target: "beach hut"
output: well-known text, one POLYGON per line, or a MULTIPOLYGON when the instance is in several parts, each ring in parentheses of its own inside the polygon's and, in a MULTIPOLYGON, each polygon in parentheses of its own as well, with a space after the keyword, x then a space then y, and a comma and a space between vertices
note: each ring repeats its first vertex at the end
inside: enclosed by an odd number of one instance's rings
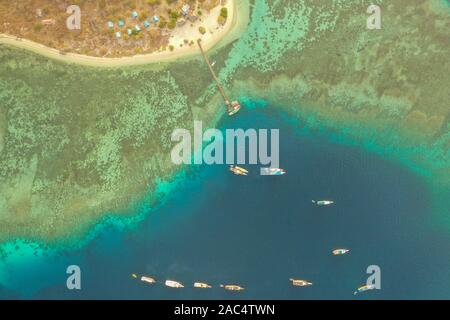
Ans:
POLYGON ((119 19, 118 22, 118 26, 122 28, 123 26, 124 28, 125 22, 121 19, 119 19))
POLYGON ((138 15, 137 11, 133 11, 131 15, 133 19, 135 19, 139 16, 138 15))
POLYGON ((147 28, 151 27, 150 26, 150 22, 146 20, 145 22, 144 20, 144 26, 147 28))
POLYGON ((138 33, 139 32, 141 31, 141 27, 137 24, 135 25, 135 29, 138 33))
POLYGON ((189 4, 185 4, 183 5, 181 10, 183 15, 185 15, 185 16, 189 14, 190 10, 190 6, 189 4))
POLYGON ((130 37, 132 34, 132 30, 128 28, 127 31, 127 33, 130 37))
POLYGON ((112 29, 114 27, 114 23, 112 21, 108 21, 107 26, 108 24, 108 28, 112 29))
POLYGON ((159 17, 155 15, 155 16, 152 17, 154 23, 158 23, 159 21, 159 17))
POLYGON ((121 32, 116 32, 115 35, 117 39, 120 39, 121 37, 121 32))

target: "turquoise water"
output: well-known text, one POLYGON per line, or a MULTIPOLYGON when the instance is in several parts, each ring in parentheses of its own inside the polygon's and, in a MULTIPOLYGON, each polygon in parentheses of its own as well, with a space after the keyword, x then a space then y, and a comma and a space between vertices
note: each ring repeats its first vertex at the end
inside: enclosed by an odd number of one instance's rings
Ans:
POLYGON ((130 230, 106 227, 82 248, 74 250, 55 248, 42 249, 20 242, 17 248, 9 248, 13 253, 0 259, 0 298, 58 298, 217 299, 270 299, 353 299, 353 290, 366 282, 366 268, 370 265, 380 265, 382 290, 362 294, 358 299, 423 298, 448 298, 450 294, 450 234, 431 229, 432 209, 429 191, 421 178, 403 166, 361 148, 341 144, 333 132, 312 131, 301 124, 294 125, 289 117, 270 105, 254 102, 253 108, 242 110, 238 117, 226 119, 220 124, 222 128, 257 128, 280 129, 280 164, 289 174, 279 177, 259 177, 257 166, 248 166, 251 172, 247 178, 230 175, 226 166, 197 166, 188 168, 183 179, 165 200, 162 206, 148 213, 145 219, 130 230), (132 272, 152 276, 158 280, 173 279, 183 282, 187 288, 173 291, 160 285, 148 286, 130 278, 132 272), (82 272, 82 288, 79 292, 66 290, 66 267, 71 264, 80 265, 82 272), (226 292, 217 287, 222 283, 237 283, 247 288, 244 292, 237 294, 226 292), (293 288, 287 280, 292 277, 310 280, 315 284, 307 288, 293 288), (313 205, 310 199, 329 198, 337 201, 334 207, 320 208, 313 205), (189 286, 195 281, 204 281, 216 286, 210 290, 195 290, 189 286), (351 248, 348 256, 333 257, 330 251, 337 247, 351 248))

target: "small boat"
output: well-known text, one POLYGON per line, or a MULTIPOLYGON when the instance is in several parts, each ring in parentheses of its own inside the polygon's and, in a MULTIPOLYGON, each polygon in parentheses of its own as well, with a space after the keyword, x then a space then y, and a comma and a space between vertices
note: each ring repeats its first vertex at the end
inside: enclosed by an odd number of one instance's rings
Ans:
POLYGON ((207 289, 212 288, 212 286, 206 283, 199 282, 195 282, 194 285, 195 288, 207 289))
POLYGON ((152 284, 156 283, 156 280, 154 278, 150 277, 142 276, 141 279, 142 282, 146 282, 147 283, 152 284))
POLYGON ((286 174, 286 171, 282 169, 278 168, 261 168, 261 174, 264 175, 282 175, 286 174))
POLYGON ((362 293, 364 292, 375 289, 375 286, 373 285, 365 285, 361 286, 352 294, 357 295, 358 293, 362 293))
POLYGON ((170 280, 166 280, 165 282, 165 286, 173 288, 184 288, 184 285, 181 283, 176 281, 170 280))
POLYGON ((319 201, 312 200, 312 203, 314 203, 319 206, 329 206, 335 203, 333 202, 335 201, 327 200, 317 200, 319 201))
POLYGON ((245 175, 245 177, 248 173, 249 172, 245 169, 244 168, 232 165, 230 167, 230 171, 234 173, 236 175, 245 175))
POLYGON ((216 63, 216 61, 213 61, 211 64, 212 68, 216 63))
POLYGON ((220 287, 226 289, 224 290, 233 291, 241 291, 245 289, 245 288, 242 287, 238 285, 222 285, 221 283, 220 287))
POLYGON ((247 173, 249 173, 247 172, 249 171, 244 168, 237 166, 235 166, 231 165, 230 167, 234 168, 242 172, 247 173))
POLYGON ((292 285, 297 286, 303 287, 304 286, 311 286, 312 284, 313 283, 305 280, 295 279, 290 278, 292 279, 288 279, 292 282, 292 285))
POLYGON ((350 251, 349 249, 341 248, 340 249, 336 249, 332 251, 332 254, 336 256, 338 255, 342 255, 346 254, 350 251))

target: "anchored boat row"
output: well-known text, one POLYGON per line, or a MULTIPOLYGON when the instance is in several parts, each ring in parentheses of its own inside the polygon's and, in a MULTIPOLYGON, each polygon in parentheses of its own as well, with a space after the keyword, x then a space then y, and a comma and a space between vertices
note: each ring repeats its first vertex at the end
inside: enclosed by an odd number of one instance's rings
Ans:
MULTIPOLYGON (((220 284, 219 287, 229 291, 242 291, 246 289, 240 285, 232 284, 220 284)), ((147 276, 143 276, 139 277, 137 274, 133 273, 131 278, 137 279, 148 284, 156 284, 157 282, 155 278, 147 276)), ((313 283, 306 280, 298 279, 294 279, 292 278, 288 280, 293 284, 291 285, 301 287, 307 286, 311 286, 313 283)), ((184 288, 185 286, 180 282, 173 280, 165 280, 164 285, 171 288, 184 288)), ((209 289, 213 286, 204 282, 194 282, 193 287, 201 289, 209 289)), ((347 254, 350 250, 348 249, 340 248, 332 251, 332 255, 342 255, 347 254)), ((369 290, 366 286, 358 288, 356 292, 363 292, 369 290)))
MULTIPOLYGON (((139 277, 137 274, 133 273, 132 278, 136 279, 140 279, 141 281, 146 283, 149 284, 155 284, 157 283, 156 279, 152 277, 144 276, 139 277)), ((180 282, 173 280, 165 280, 164 285, 171 288, 184 288, 185 286, 180 282)), ((226 289, 224 290, 233 291, 241 291, 246 289, 238 285, 233 284, 229 284, 225 285, 221 284, 220 287, 226 289)), ((193 285, 194 288, 204 289, 208 289, 212 288, 212 285, 202 282, 195 282, 193 285)))
MULTIPOLYGON (((219 287, 229 291, 242 291, 246 289, 239 285, 231 284, 223 285, 225 284, 220 284, 219 287)), ((165 280, 164 285, 171 288, 184 288, 185 286, 180 282, 172 280, 165 280)), ((292 279, 292 278, 288 280, 290 280, 294 286, 309 286, 313 283, 305 280, 297 279, 292 279)), ((204 289, 208 289, 212 288, 212 285, 202 282, 195 282, 193 285, 194 288, 204 289)), ((141 276, 140 280, 148 284, 155 284, 157 283, 156 279, 151 277, 145 276, 141 276)), ((139 276, 133 273, 132 277, 138 280, 139 276)))
MULTIPOLYGON (((290 278, 289 280, 293 286, 304 287, 313 285, 313 283, 306 280, 290 278)), ((226 285, 220 284, 219 287, 229 291, 242 291, 246 289, 240 285, 230 284, 226 285)), ((166 280, 164 283, 165 286, 172 288, 184 288, 185 286, 180 282, 172 280, 166 280)), ((371 290, 375 288, 373 285, 365 285, 358 288, 354 293, 354 295, 367 291, 371 290)), ((205 289, 211 289, 212 285, 202 282, 195 282, 193 285, 194 288, 205 289)), ((148 284, 156 284, 157 282, 154 278, 146 276, 141 276, 140 280, 148 284)), ((350 251, 346 249, 337 249, 333 251, 334 256, 335 255, 347 254, 350 251)), ((132 276, 133 278, 138 279, 139 277, 133 273, 132 276)))
MULTIPOLYGON (((300 287, 304 287, 313 285, 313 283, 307 280, 290 278, 289 280, 293 286, 300 287)), ((219 287, 229 291, 242 291, 246 289, 240 285, 232 284, 220 284, 219 287)), ((148 284, 156 284, 157 282, 155 278, 147 276, 142 276, 140 277, 133 272, 132 278, 137 279, 148 284)), ((164 285, 171 288, 184 288, 185 286, 180 282, 173 280, 165 280, 164 285)), ((359 287, 354 291, 354 295, 375 289, 375 285, 364 285, 359 287)), ((351 249, 342 248, 338 248, 331 251, 332 255, 336 256, 345 255, 349 253, 351 249)), ((211 289, 213 286, 207 283, 203 282, 194 282, 193 287, 201 289, 211 289)), ((315 203, 321 202, 320 200, 315 203)))

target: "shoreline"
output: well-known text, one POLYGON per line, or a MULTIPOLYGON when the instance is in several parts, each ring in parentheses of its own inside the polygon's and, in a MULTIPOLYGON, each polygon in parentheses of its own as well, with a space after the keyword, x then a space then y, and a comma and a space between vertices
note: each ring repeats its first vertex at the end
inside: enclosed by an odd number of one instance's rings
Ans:
MULTIPOLYGON (((201 54, 196 46, 177 48, 173 51, 159 51, 148 54, 129 56, 117 58, 110 58, 96 57, 72 53, 61 54, 60 50, 48 47, 33 41, 5 34, 0 34, 0 44, 4 44, 27 50, 42 56, 67 63, 72 63, 86 66, 101 67, 117 67, 150 64, 165 62, 170 62, 178 59, 191 57, 201 54)), ((230 0, 226 6, 231 14, 228 19, 222 30, 216 34, 212 35, 203 43, 205 50, 209 51, 214 48, 219 48, 224 46, 235 40, 238 36, 241 30, 246 27, 249 17, 249 12, 250 4, 248 0, 241 1, 235 0, 230 0)))

